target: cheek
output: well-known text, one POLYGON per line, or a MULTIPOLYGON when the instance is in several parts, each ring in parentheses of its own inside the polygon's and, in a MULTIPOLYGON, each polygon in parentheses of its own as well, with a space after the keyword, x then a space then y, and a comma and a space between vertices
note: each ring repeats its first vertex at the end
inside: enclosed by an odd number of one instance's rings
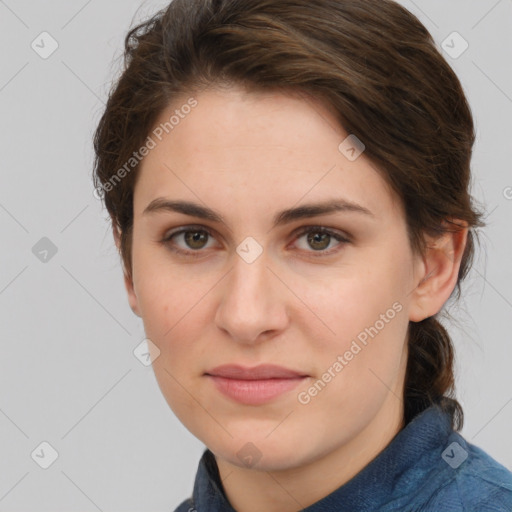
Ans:
MULTIPOLYGON (((302 304, 306 304, 311 313, 306 311, 299 321, 298 309, 295 309, 296 321, 302 322, 304 328, 309 329, 310 333, 317 332, 317 338, 325 340, 326 346, 332 345, 336 348, 342 348, 353 338, 378 322, 378 327, 382 330, 382 321, 386 321, 386 330, 392 322, 387 322, 388 319, 394 319, 398 309, 404 310, 407 286, 403 274, 402 262, 391 264, 382 263, 386 260, 381 255, 380 264, 378 259, 372 263, 360 263, 334 272, 331 270, 322 277, 315 279, 314 287, 310 278, 294 281, 296 295, 302 299, 302 304), (385 316, 381 322, 381 315, 385 316)), ((306 306, 298 305, 302 309, 306 306)))
POLYGON ((309 314, 301 327, 307 331, 311 342, 308 348, 315 361, 316 377, 329 382, 328 387, 338 392, 324 394, 325 399, 343 403, 360 400, 362 390, 372 390, 380 396, 397 376, 403 357, 408 325, 407 302, 408 287, 407 264, 404 257, 390 253, 387 257, 380 252, 371 262, 360 262, 334 280, 325 281, 314 288, 309 283, 303 282, 304 301, 312 305, 315 316, 309 314))
POLYGON ((172 289, 162 289, 162 293, 158 293, 158 286, 147 291, 147 295, 142 294, 144 303, 143 318, 146 335, 155 342, 161 351, 170 356, 186 354, 186 349, 191 345, 185 342, 189 340, 198 339, 201 327, 201 318, 204 302, 200 299, 205 296, 190 286, 185 290, 179 292, 175 290, 177 284, 174 280, 172 289))
POLYGON ((184 332, 198 323, 190 322, 191 317, 198 314, 201 299, 204 294, 203 286, 194 283, 186 272, 180 271, 148 257, 137 260, 136 277, 136 293, 147 337, 151 339, 159 348, 163 352, 169 352, 173 347, 172 340, 183 339, 184 332))
POLYGON ((201 361, 200 346, 193 340, 200 340, 204 335, 204 328, 207 303, 205 295, 211 286, 194 284, 188 279, 180 278, 174 273, 164 278, 160 272, 146 274, 139 292, 139 298, 142 305, 142 316, 146 335, 158 348, 159 354, 153 363, 153 370, 163 396, 180 421, 185 424, 191 416, 200 414, 196 400, 203 401, 198 391, 203 369, 197 362, 201 361), (195 400, 190 399, 192 390, 194 395, 195 400))
MULTIPOLYGON (((310 344, 312 360, 314 360, 315 376, 308 385, 299 390, 298 402, 304 413, 304 422, 313 417, 315 425, 323 423, 327 436, 337 436, 339 431, 350 432, 357 432, 365 425, 381 406, 391 392, 400 399, 401 393, 397 387, 401 384, 403 366, 406 361, 405 345, 408 321, 404 306, 387 293, 374 292, 371 296, 358 295, 352 289, 350 294, 337 297, 351 299, 350 306, 344 307, 342 302, 335 308, 338 314, 331 325, 336 332, 335 336, 311 338, 314 345, 310 344)), ((325 307, 333 308, 332 304, 326 303, 325 307)))

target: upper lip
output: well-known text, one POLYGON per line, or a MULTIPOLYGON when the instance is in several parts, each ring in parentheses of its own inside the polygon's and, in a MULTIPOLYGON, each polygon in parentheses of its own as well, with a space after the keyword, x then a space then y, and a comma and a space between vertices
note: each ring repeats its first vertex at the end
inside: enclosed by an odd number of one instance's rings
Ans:
POLYGON ((306 374, 283 367, 270 364, 264 364, 250 368, 239 365, 231 364, 222 365, 206 372, 206 375, 223 377, 226 378, 244 380, 259 380, 276 378, 287 379, 307 376, 306 374))

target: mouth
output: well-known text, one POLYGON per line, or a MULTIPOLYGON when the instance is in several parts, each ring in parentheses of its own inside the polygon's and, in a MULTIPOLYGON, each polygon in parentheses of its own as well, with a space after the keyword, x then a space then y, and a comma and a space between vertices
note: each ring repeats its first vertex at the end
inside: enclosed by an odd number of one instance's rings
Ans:
POLYGON ((248 368, 237 365, 224 365, 208 371, 204 374, 223 395, 236 402, 248 405, 260 405, 268 402, 290 391, 307 379, 309 375, 290 369, 274 365, 261 365, 254 368, 248 368))

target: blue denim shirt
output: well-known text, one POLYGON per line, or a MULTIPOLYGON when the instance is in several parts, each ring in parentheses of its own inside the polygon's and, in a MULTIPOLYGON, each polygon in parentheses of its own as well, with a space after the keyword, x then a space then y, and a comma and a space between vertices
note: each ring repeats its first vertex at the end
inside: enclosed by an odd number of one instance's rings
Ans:
MULTIPOLYGON (((451 428, 450 416, 434 404, 413 418, 372 461, 347 482, 326 497, 306 508, 304 512, 368 512, 372 511, 387 512, 393 511, 416 512, 422 511, 437 512, 512 512, 512 473, 480 448, 468 442, 451 428)), ((182 503, 174 512, 235 512, 224 494, 215 459, 211 451, 206 450, 200 461, 191 498, 182 503)))

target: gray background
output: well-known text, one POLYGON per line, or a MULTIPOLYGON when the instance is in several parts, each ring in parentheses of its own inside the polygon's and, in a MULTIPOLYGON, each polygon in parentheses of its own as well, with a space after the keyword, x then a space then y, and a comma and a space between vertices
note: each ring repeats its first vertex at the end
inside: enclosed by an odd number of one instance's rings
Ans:
MULTIPOLYGON (((125 294, 120 266, 107 221, 107 214, 92 193, 92 134, 101 114, 112 77, 119 69, 123 38, 130 25, 167 4, 163 1, 115 0, 51 0, 44 2, 21 0, 0 0, 0 113, 1 152, 0 222, 1 230, 0 269, 0 308, 2 335, 0 363, 0 511, 141 511, 170 511, 190 493, 203 445, 176 420, 161 394, 150 366, 145 368, 132 353, 144 337, 142 321, 131 312, 125 294), (30 46, 44 30, 50 33, 60 46, 45 60, 30 46), (35 449, 41 460, 51 454, 38 446, 45 440, 58 452, 58 459, 47 469, 42 469, 31 456, 35 449), (58 250, 41 261, 37 250, 48 246, 47 236, 58 250)), ((510 265, 512 198, 511 149, 512 131, 512 0, 415 0, 400 2, 420 18, 440 46, 453 31, 459 32, 470 46, 459 58, 447 57, 463 83, 475 117, 478 134, 473 163, 475 197, 486 205, 489 225, 482 237, 484 246, 468 279, 464 301, 450 309, 457 322, 449 325, 457 346, 458 396, 464 406, 466 421, 462 435, 512 469, 512 444, 508 435, 512 421, 511 350, 512 274, 510 265)))

